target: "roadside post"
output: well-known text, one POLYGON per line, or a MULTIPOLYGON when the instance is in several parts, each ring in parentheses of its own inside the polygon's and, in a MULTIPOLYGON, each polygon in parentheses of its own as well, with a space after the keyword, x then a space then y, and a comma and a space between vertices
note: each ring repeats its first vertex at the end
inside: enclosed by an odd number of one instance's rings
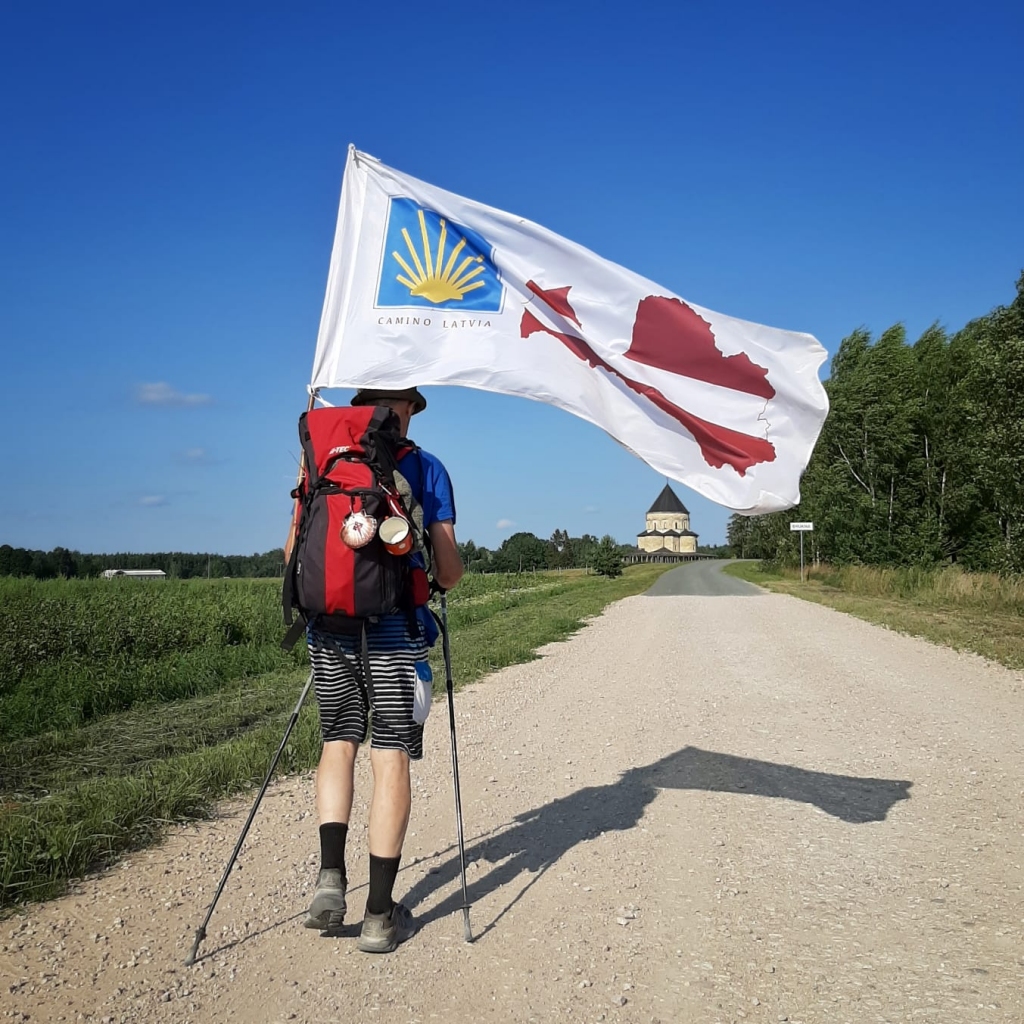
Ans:
POLYGON ((800 561, 801 583, 803 583, 805 574, 804 569, 804 533, 813 531, 813 522, 790 522, 790 528, 791 532, 799 532, 800 536, 800 561))

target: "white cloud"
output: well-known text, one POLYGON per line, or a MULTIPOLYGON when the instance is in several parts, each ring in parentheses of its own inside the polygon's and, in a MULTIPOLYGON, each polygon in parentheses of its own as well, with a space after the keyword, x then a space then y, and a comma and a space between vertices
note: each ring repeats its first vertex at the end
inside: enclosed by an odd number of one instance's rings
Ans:
POLYGON ((145 383, 136 386, 136 401, 142 405, 174 407, 192 407, 211 404, 212 400, 211 396, 199 393, 187 394, 177 390, 165 382, 145 383))
POLYGON ((516 522, 507 518, 501 518, 496 524, 496 529, 503 530, 516 526, 516 522))
POLYGON ((156 507, 164 505, 167 503, 166 497, 162 495, 148 495, 140 498, 139 500, 139 504, 146 507, 156 507))
POLYGON ((205 467, 213 465, 217 462, 208 450, 202 447, 192 447, 174 454, 174 459, 177 463, 189 466, 196 466, 205 467))
POLYGON ((584 512, 588 514, 592 514, 599 511, 598 507, 594 505, 589 505, 584 508, 584 512))

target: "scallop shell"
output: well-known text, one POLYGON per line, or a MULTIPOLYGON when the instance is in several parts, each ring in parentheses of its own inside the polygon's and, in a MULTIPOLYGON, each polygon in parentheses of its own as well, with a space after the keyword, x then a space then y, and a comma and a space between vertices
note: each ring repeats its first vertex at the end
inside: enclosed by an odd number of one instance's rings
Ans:
POLYGON ((375 518, 362 511, 357 511, 349 514, 344 520, 341 530, 341 537, 345 544, 354 549, 364 546, 372 539, 376 532, 377 523, 375 518))

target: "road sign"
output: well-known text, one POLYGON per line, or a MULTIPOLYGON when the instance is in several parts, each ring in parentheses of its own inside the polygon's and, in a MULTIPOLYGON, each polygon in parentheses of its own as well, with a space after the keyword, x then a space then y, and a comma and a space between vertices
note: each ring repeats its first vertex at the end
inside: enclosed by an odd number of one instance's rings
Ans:
POLYGON ((801 582, 804 582, 805 577, 804 564, 804 547, 803 532, 813 532, 813 522, 790 522, 790 528, 791 532, 800 532, 800 562, 801 582))

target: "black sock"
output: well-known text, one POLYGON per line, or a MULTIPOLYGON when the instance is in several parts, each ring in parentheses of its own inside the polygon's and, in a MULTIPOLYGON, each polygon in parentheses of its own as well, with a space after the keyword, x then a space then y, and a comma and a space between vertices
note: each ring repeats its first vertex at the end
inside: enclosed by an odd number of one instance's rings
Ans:
POLYGON ((348 827, 346 823, 331 822, 320 825, 319 829, 321 849, 321 869, 340 869, 343 878, 347 878, 345 867, 345 849, 348 827))
POLYGON ((374 914, 389 913, 394 906, 392 895, 395 882, 399 868, 401 857, 385 858, 376 856, 371 853, 369 857, 370 864, 369 871, 369 890, 366 907, 367 911, 374 914))

